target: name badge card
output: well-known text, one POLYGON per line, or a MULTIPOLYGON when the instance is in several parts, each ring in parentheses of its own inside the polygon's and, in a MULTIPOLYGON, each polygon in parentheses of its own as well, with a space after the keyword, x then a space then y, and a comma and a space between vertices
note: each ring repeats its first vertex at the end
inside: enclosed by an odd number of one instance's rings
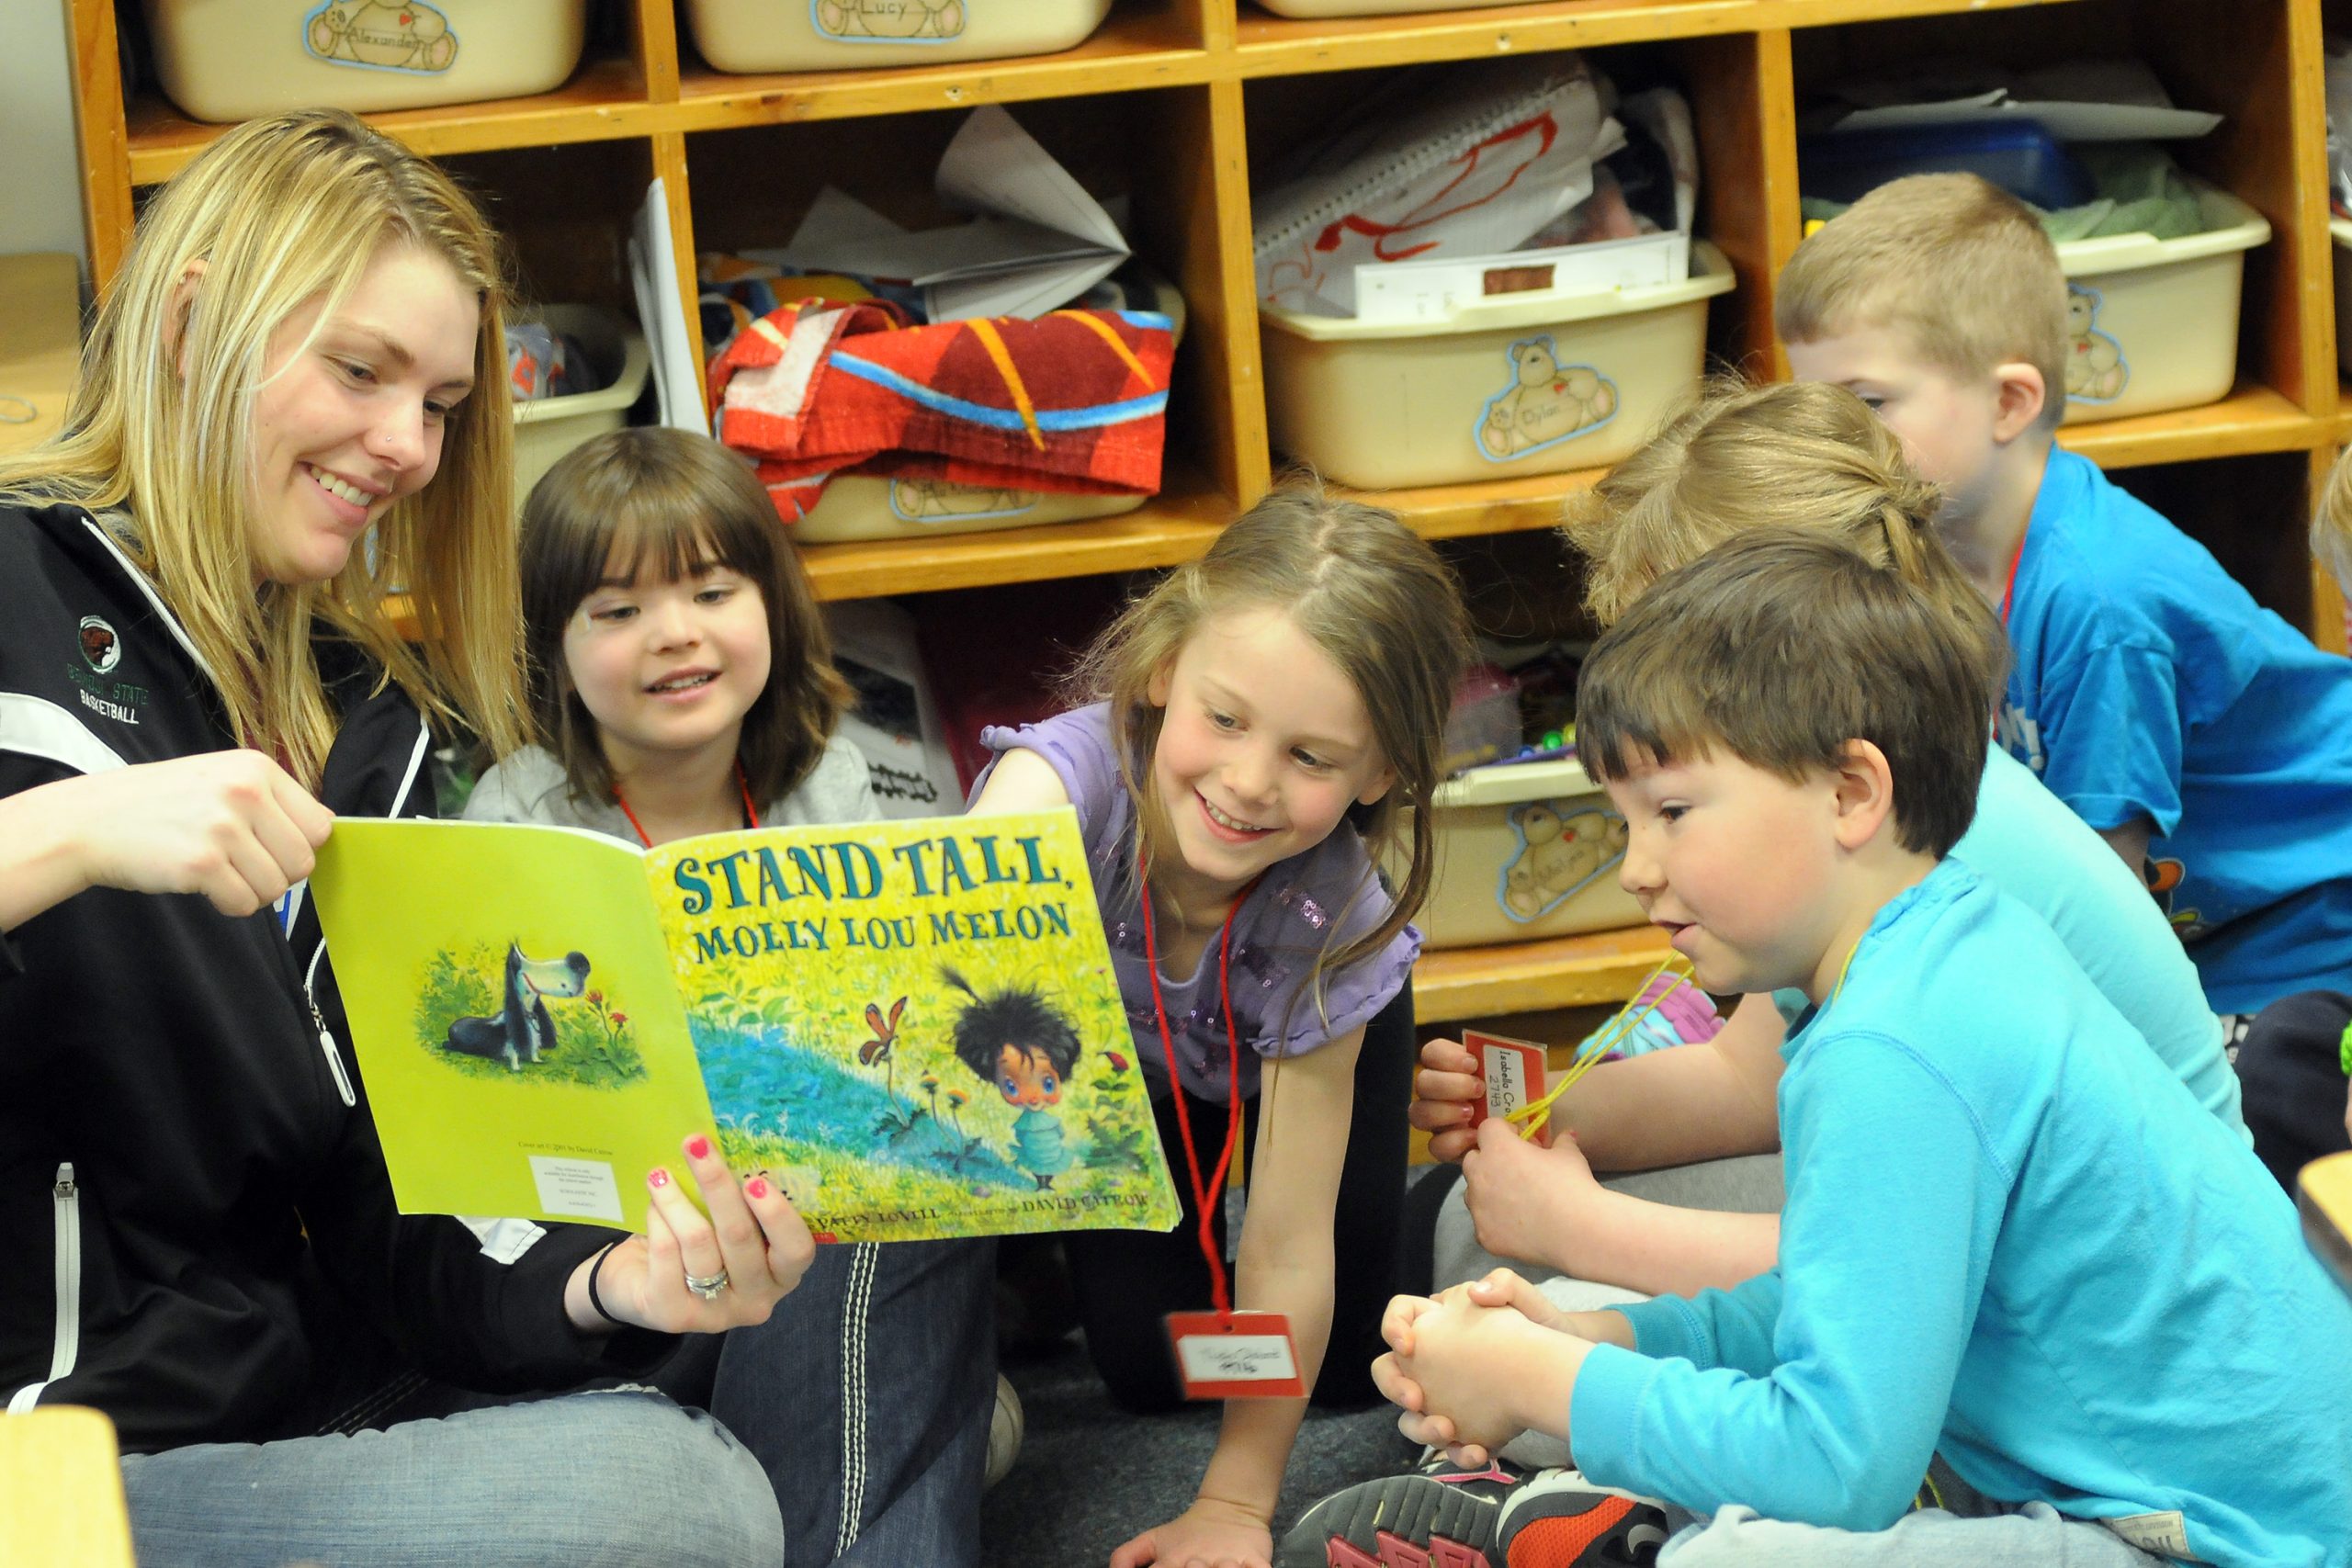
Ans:
POLYGON ((1199 1400, 1242 1398, 1302 1398, 1306 1395, 1286 1316, 1280 1313, 1243 1311, 1223 1314, 1209 1311, 1171 1313, 1166 1319, 1186 1398, 1199 1400))
MULTIPOLYGON (((1462 1038, 1464 1045, 1479 1062, 1486 1090, 1487 1116, 1504 1118, 1544 1097, 1546 1089, 1546 1052, 1540 1044, 1474 1031, 1464 1031, 1462 1038)), ((1539 1128, 1532 1140, 1540 1145, 1549 1146, 1549 1131, 1539 1128)))

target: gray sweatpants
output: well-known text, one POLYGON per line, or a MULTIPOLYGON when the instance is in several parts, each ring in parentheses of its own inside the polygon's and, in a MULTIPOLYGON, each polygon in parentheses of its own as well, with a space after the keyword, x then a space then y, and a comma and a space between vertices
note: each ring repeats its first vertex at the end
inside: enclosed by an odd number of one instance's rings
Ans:
MULTIPOLYGON (((1930 1473, 1945 1506, 1909 1513, 1885 1531, 1856 1532, 1761 1518, 1750 1508, 1735 1505, 1677 1530, 1659 1558, 1659 1568, 1706 1568, 1733 1563, 1750 1568, 2003 1568, 2014 1564, 2064 1568, 2160 1568, 2168 1561, 2135 1548, 2102 1527, 2061 1516, 2045 1504, 2007 1505, 1981 1496, 1938 1461, 1930 1473)), ((1781 1156, 1773 1153, 1603 1179, 1611 1189, 1654 1202, 1725 1212, 1777 1213, 1783 1201, 1781 1156)), ((1434 1238, 1434 1283, 1439 1290, 1481 1277, 1497 1267, 1508 1267, 1540 1285, 1547 1298, 1565 1310, 1593 1310, 1648 1299, 1640 1292, 1573 1278, 1492 1254, 1480 1247, 1458 1181, 1441 1205, 1434 1238)), ((1503 1456, 1524 1468, 1565 1467, 1572 1462, 1565 1444, 1546 1434, 1524 1433, 1503 1450, 1503 1456)), ((1690 1520, 1680 1508, 1668 1508, 1671 1521, 1690 1520)))

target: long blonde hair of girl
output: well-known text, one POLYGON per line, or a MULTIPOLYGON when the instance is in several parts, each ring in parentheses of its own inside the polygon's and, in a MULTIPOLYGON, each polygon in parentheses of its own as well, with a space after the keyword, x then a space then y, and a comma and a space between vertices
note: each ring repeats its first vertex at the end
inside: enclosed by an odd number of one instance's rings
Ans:
MULTIPOLYGON (((1442 777, 1443 728, 1470 648, 1468 623, 1454 575, 1430 546, 1385 510, 1329 496, 1312 478, 1279 486, 1224 530, 1204 557, 1174 570, 1106 628, 1071 679, 1074 696, 1109 703, 1124 784, 1138 809, 1136 875, 1154 854, 1172 854, 1172 829, 1148 782, 1164 713, 1148 695, 1152 679, 1208 620, 1258 607, 1278 610, 1343 673, 1363 700, 1378 750, 1396 782, 1383 798, 1349 815, 1374 858, 1400 839, 1406 813, 1410 822, 1406 874, 1387 917, 1369 932, 1334 951, 1326 943, 1306 988, 1321 1007, 1321 977, 1381 949, 1418 910, 1430 885, 1433 829, 1427 803, 1442 777)), ((1333 937, 1348 924, 1343 908, 1328 924, 1333 937)))
POLYGON ((1973 622, 1983 600, 1932 531, 1941 492, 1909 468, 1897 438, 1854 394, 1834 385, 1803 382, 1751 385, 1734 378, 1717 378, 1641 448, 1566 506, 1564 532, 1588 562, 1585 606, 1600 626, 1611 626, 1652 582, 1734 538, 1769 528, 1827 533, 1876 566, 1888 568, 1973 622))
POLYGON ((509 300, 494 235, 470 199, 437 167, 342 111, 311 109, 250 122, 221 137, 161 189, 139 223, 129 258, 100 305, 59 437, 0 464, 0 496, 130 513, 129 536, 117 537, 154 584, 215 678, 239 742, 275 751, 306 784, 317 785, 335 726, 310 647, 319 621, 358 643, 432 716, 465 721, 502 753, 526 736, 512 500, 512 431, 502 317, 509 300), (258 592, 252 485, 253 413, 273 333, 304 304, 320 298, 331 318, 382 246, 413 243, 443 257, 481 303, 472 392, 450 418, 435 481, 392 508, 338 576, 325 584, 263 584, 258 592), (423 656, 401 641, 382 605, 394 583, 410 592, 423 636, 423 656))

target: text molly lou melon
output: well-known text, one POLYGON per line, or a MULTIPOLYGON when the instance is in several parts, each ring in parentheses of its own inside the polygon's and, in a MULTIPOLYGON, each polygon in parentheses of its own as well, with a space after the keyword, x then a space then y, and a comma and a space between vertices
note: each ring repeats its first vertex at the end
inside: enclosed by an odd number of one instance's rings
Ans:
POLYGON ((672 869, 682 914, 712 922, 692 932, 695 962, 775 953, 902 949, 917 945, 1067 937, 1071 931, 1066 898, 1037 897, 1035 889, 1070 887, 1057 868, 1046 864, 1038 835, 969 834, 912 840, 881 852, 859 840, 740 850, 707 859, 682 856, 672 869), (997 886, 1007 889, 1003 902, 981 908, 919 908, 905 913, 910 906, 997 886), (868 907, 843 912, 843 903, 868 907))

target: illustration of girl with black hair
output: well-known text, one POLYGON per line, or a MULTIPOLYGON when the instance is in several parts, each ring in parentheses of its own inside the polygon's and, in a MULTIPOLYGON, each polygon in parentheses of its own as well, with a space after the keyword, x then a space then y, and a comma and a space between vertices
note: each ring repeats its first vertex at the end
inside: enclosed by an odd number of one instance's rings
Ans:
POLYGON ((958 1058, 985 1082, 991 1082, 1008 1104, 1017 1107, 1011 1163, 1030 1174, 1040 1190, 1051 1190, 1054 1176, 1072 1164, 1060 1118, 1046 1108, 1056 1106, 1082 1047, 1074 1027, 1035 988, 1013 986, 983 998, 955 968, 943 965, 943 978, 972 999, 953 1024, 954 1048, 958 1058))

